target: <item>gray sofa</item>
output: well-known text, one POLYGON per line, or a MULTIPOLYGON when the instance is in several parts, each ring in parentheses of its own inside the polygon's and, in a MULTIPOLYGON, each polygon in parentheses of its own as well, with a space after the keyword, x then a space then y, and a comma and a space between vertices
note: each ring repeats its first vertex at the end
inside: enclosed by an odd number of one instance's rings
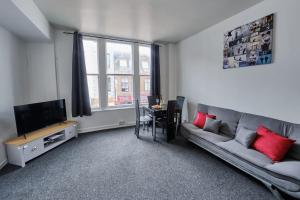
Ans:
POLYGON ((231 164, 263 182, 278 199, 283 199, 278 190, 282 191, 296 198, 300 198, 300 124, 295 124, 261 116, 239 112, 233 110, 200 104, 199 104, 197 109, 199 111, 215 115, 219 119, 223 121, 218 134, 204 131, 195 126, 191 123, 183 123, 181 127, 181 133, 185 138, 210 152, 231 164), (251 148, 247 148, 239 143, 234 139, 236 132, 242 127, 252 130, 256 130, 259 125, 262 124, 273 131, 281 134, 286 137, 296 140, 296 142, 284 160, 277 163, 273 163, 272 160, 263 154, 251 148))

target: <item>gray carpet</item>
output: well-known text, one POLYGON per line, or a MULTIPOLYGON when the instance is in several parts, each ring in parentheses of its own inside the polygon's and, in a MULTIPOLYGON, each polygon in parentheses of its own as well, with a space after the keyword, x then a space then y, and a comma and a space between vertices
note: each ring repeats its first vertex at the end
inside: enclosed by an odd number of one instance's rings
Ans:
POLYGON ((94 133, 82 134, 76 139, 70 141, 39 157, 28 163, 25 168, 18 168, 8 165, 0 172, 0 200, 13 199, 35 199, 62 199, 66 200, 85 199, 167 199, 199 199, 206 200, 239 199, 248 200, 259 199, 263 200, 274 199, 270 192, 259 182, 198 147, 180 138, 170 143, 165 143, 160 137, 158 142, 152 142, 151 133, 141 132, 141 140, 135 137, 133 128, 127 128, 94 133))

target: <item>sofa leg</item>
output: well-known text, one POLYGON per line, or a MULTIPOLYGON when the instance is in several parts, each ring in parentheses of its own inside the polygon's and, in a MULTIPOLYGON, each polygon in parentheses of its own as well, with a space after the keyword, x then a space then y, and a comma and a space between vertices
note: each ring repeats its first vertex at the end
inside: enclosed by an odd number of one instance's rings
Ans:
POLYGON ((264 183, 266 187, 270 190, 274 197, 278 200, 284 200, 284 199, 280 193, 277 188, 272 185, 271 185, 264 183))

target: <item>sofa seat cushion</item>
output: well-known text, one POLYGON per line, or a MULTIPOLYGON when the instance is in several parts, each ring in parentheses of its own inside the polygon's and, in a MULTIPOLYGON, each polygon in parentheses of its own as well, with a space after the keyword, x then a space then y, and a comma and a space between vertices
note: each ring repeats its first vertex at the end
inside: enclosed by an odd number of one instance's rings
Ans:
POLYGON ((272 160, 265 155, 255 150, 246 148, 246 147, 234 140, 232 140, 225 142, 221 142, 217 143, 218 146, 243 159, 256 165, 261 167, 265 167, 265 166, 273 163, 272 160))
POLYGON ((202 130, 195 126, 191 123, 183 123, 182 126, 182 128, 187 130, 193 137, 198 137, 215 144, 217 143, 231 140, 233 138, 231 138, 224 134, 217 134, 202 130))
POLYGON ((270 164, 264 167, 267 169, 280 175, 282 175, 293 178, 299 181, 300 181, 300 161, 290 160, 286 160, 288 161, 277 162, 279 163, 270 164))

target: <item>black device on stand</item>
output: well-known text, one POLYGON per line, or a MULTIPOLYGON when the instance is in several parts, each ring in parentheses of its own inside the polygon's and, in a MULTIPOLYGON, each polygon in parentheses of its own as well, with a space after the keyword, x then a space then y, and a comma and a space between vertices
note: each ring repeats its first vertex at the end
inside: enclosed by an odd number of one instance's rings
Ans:
POLYGON ((60 99, 62 100, 57 100, 45 102, 31 104, 16 106, 14 106, 14 111, 17 129, 18 137, 23 135, 26 140, 26 136, 25 134, 45 127, 53 124, 63 122, 67 120, 66 112, 65 99, 60 99))

